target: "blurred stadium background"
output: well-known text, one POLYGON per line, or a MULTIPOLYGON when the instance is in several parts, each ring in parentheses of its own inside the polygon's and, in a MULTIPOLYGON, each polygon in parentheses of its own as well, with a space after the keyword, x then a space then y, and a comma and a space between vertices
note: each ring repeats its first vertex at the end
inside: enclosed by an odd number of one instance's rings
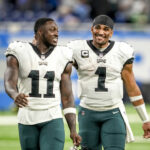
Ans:
MULTIPOLYGON (((33 29, 34 21, 40 17, 50 17, 55 19, 59 27, 59 45, 65 45, 68 41, 76 39, 90 39, 91 37, 90 29, 92 20, 94 17, 100 14, 106 14, 113 18, 116 23, 112 40, 123 41, 127 42, 133 46, 135 50, 134 72, 136 80, 143 94, 143 96, 147 105, 147 109, 150 115, 150 51, 149 53, 150 45, 150 0, 35 0, 0 0, 0 125, 0 150, 14 149, 18 150, 17 144, 14 146, 11 142, 18 141, 17 129, 15 120, 16 118, 14 116, 9 118, 12 113, 10 113, 14 107, 13 102, 7 95, 4 90, 4 85, 3 81, 4 73, 6 65, 6 60, 4 54, 7 47, 10 42, 15 40, 20 41, 27 41, 31 42, 34 36, 33 29), (6 126, 10 123, 11 125, 11 132, 9 131, 10 127, 6 126), (9 141, 10 145, 6 143, 9 141)), ((141 124, 138 118, 135 114, 135 111, 130 109, 131 108, 128 104, 129 100, 125 92, 123 100, 126 104, 129 115, 129 119, 134 122, 132 125, 134 129, 137 134, 137 145, 132 145, 127 147, 127 149, 148 150, 147 147, 150 147, 150 140, 146 141, 141 138, 143 137, 138 137, 142 135, 141 124), (145 143, 143 144, 148 146, 144 148, 139 146, 140 143, 145 143), (136 128, 137 123, 141 128, 136 128)), ((73 69, 72 77, 73 89, 75 100, 76 105, 78 106, 79 102, 77 95, 77 75, 75 70, 73 69)), ((68 135, 69 146, 71 146, 68 135)), ((68 150, 68 146, 67 148, 64 150, 68 150)))

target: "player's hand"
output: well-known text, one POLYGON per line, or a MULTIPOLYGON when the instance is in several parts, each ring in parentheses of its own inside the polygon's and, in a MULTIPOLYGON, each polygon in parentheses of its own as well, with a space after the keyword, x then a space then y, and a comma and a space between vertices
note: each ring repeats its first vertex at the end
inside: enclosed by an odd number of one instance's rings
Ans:
POLYGON ((29 96, 22 93, 19 93, 14 99, 15 104, 19 107, 21 108, 27 106, 28 104, 27 96, 28 98, 29 96))
POLYGON ((150 138, 150 122, 146 122, 148 123, 144 123, 143 126, 144 133, 143 137, 147 139, 148 138, 150 138))
POLYGON ((73 142, 74 146, 79 146, 81 142, 81 137, 75 132, 73 133, 71 133, 70 136, 73 142))

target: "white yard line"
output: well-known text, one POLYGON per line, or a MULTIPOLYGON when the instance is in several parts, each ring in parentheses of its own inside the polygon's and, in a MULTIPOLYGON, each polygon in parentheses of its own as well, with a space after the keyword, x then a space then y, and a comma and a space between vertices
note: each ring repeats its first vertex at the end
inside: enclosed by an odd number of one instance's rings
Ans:
POLYGON ((130 123, 142 123, 142 122, 139 116, 137 115, 139 114, 128 114, 127 116, 129 120, 130 123))
MULTIPOLYGON (((17 124, 17 116, 0 116, 0 125, 13 125, 17 124)), ((129 121, 129 122, 134 123, 140 123, 141 122, 142 123, 138 115, 136 114, 130 114, 128 115, 129 121)))
MULTIPOLYGON (((0 125, 17 125, 17 116, 0 116, 0 125)), ((138 115, 136 114, 130 114, 128 115, 129 121, 133 123, 134 121, 136 123, 141 122, 141 121, 138 115)), ((135 142, 142 143, 150 143, 150 139, 145 139, 141 136, 143 135, 139 136, 134 136, 135 138, 135 142)), ((66 124, 65 118, 64 121, 66 124)))
POLYGON ((16 125, 17 123, 17 116, 0 116, 0 125, 16 125))
POLYGON ((141 143, 150 143, 150 139, 146 139, 141 136, 134 136, 135 140, 134 142, 141 143))

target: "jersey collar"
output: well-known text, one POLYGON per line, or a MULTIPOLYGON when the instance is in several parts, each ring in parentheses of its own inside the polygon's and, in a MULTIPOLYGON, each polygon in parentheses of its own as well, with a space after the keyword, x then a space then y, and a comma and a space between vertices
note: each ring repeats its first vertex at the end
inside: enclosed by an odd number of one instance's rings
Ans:
POLYGON ((108 47, 103 51, 102 52, 98 49, 92 44, 92 40, 87 40, 87 43, 92 50, 99 56, 100 55, 104 56, 105 55, 111 50, 114 45, 115 42, 113 41, 109 41, 110 43, 108 47))
POLYGON ((51 47, 48 52, 44 53, 46 54, 41 54, 37 47, 38 46, 36 46, 31 43, 30 44, 37 55, 42 59, 43 59, 43 55, 45 60, 50 54, 51 54, 54 49, 54 47, 51 47))

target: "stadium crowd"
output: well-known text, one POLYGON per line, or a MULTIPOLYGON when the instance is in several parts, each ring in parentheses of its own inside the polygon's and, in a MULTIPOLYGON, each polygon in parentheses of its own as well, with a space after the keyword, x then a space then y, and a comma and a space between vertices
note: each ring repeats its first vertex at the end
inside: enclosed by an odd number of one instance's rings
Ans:
POLYGON ((100 14, 107 14, 117 22, 120 23, 149 23, 150 21, 150 5, 149 0, 35 0, 37 1, 29 0, 0 0, 0 21, 35 21, 37 18, 42 17, 49 17, 53 16, 53 18, 57 21, 61 23, 72 22, 87 22, 94 18, 96 16, 100 14))

